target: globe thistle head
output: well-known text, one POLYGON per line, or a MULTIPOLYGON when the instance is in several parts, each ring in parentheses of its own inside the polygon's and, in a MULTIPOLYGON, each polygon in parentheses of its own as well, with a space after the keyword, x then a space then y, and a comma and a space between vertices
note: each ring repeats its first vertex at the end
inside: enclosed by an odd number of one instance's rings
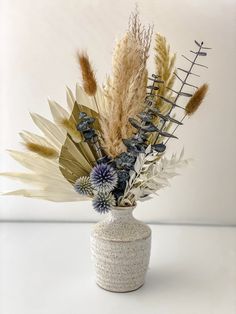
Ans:
POLYGON ((108 164, 104 163, 103 163, 96 165, 92 170, 90 176, 90 180, 93 187, 98 191, 110 192, 110 191, 114 189, 117 184, 118 178, 117 174, 113 167, 108 164))
POLYGON ((92 202, 94 209, 101 214, 106 213, 110 210, 111 210, 112 206, 115 206, 115 198, 113 194, 108 192, 100 191, 94 198, 92 202))
POLYGON ((93 196, 93 188, 91 184, 90 179, 89 177, 83 176, 84 177, 79 177, 76 181, 74 185, 74 188, 76 192, 82 195, 86 195, 93 196))

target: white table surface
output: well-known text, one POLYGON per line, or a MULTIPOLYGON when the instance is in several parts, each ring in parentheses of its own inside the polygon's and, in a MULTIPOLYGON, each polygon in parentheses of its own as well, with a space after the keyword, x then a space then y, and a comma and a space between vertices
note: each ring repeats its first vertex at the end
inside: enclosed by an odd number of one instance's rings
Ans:
POLYGON ((101 289, 94 282, 94 275, 90 260, 89 239, 91 224, 65 223, 0 223, 0 314, 127 314, 141 313, 146 314, 236 314, 236 228, 223 227, 170 226, 152 225, 153 236, 151 261, 145 285, 139 290, 129 293, 112 293, 101 289))

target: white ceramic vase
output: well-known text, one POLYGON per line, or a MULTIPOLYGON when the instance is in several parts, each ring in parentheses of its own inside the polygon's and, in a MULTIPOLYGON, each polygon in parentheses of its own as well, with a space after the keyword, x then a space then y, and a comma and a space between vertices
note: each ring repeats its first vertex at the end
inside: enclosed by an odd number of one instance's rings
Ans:
POLYGON ((144 284, 145 277, 149 263, 151 244, 151 230, 149 226, 137 220, 133 216, 134 207, 115 207, 109 212, 107 217, 102 221, 98 223, 93 227, 91 235, 91 248, 92 258, 95 269, 97 284, 104 289, 115 292, 126 292, 136 290, 144 284))

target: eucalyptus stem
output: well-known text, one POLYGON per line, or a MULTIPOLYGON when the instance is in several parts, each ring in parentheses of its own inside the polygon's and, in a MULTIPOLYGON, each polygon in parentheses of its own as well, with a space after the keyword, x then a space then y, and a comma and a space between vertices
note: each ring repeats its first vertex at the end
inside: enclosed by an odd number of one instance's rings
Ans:
MULTIPOLYGON (((180 125, 178 124, 177 124, 173 131, 170 133, 173 135, 180 125)), ((187 115, 187 113, 185 113, 185 114, 180 121, 182 123, 185 118, 187 115)), ((165 142, 165 144, 164 142, 165 146, 170 139, 169 137, 165 142)))
POLYGON ((93 144, 95 149, 97 153, 99 158, 102 158, 103 156, 100 146, 97 140, 94 144, 93 144))
MULTIPOLYGON (((176 103, 179 97, 180 96, 183 89, 188 78, 191 73, 191 71, 193 68, 200 52, 202 48, 203 44, 203 42, 201 42, 201 43, 194 59, 192 62, 192 63, 189 70, 186 74, 185 78, 182 82, 182 84, 178 93, 175 98, 174 103, 176 103)), ((160 133, 163 129, 166 123, 166 121, 164 121, 160 130, 157 134, 156 141, 155 139, 154 144, 158 142, 157 141, 159 137, 160 133)), ((172 106, 169 111, 168 114, 169 116, 172 111, 174 107, 175 106, 172 106)), ((179 127, 177 125, 174 131, 179 127)), ((164 143, 167 143, 169 139, 166 139, 168 140, 164 143)))

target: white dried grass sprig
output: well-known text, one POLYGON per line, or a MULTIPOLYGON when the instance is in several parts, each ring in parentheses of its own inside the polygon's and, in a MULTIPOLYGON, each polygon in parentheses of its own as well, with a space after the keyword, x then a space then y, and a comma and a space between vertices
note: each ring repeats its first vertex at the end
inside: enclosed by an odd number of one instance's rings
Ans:
POLYGON ((130 170, 130 178, 125 190, 124 195, 120 198, 119 202, 119 206, 134 205, 138 200, 148 196, 148 195, 156 193, 159 190, 165 187, 170 185, 168 180, 179 174, 175 171, 179 168, 184 166, 188 164, 189 160, 183 160, 184 151, 183 149, 179 157, 174 153, 170 159, 168 159, 165 157, 160 158, 160 154, 151 152, 149 146, 145 153, 146 154, 139 154, 139 155, 134 166, 134 170, 130 170))

